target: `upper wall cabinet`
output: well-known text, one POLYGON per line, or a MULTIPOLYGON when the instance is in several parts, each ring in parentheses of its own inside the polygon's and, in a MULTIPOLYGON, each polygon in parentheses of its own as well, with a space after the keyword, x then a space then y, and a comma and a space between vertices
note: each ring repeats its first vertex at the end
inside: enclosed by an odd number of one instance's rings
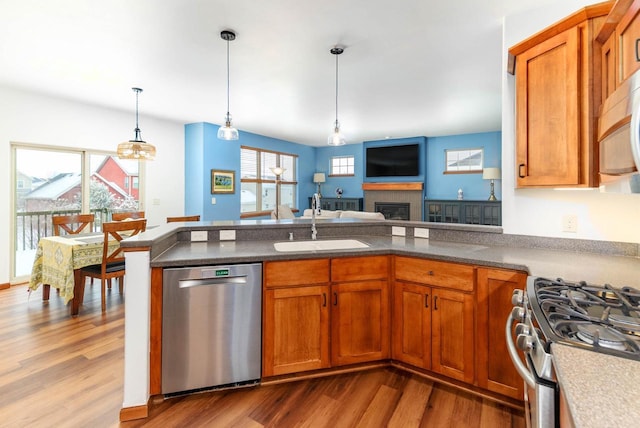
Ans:
POLYGON ((640 0, 618 0, 613 7, 601 28, 596 38, 597 43, 602 46, 601 50, 602 60, 602 73, 601 77, 602 95, 603 102, 636 71, 640 68, 640 0))
POLYGON ((587 7, 509 49, 509 71, 516 76, 516 159, 517 187, 594 187, 598 185, 597 167, 598 155, 596 140, 596 120, 601 101, 601 87, 592 83, 599 80, 601 56, 599 51, 595 51, 594 39, 613 3, 607 2, 587 7))

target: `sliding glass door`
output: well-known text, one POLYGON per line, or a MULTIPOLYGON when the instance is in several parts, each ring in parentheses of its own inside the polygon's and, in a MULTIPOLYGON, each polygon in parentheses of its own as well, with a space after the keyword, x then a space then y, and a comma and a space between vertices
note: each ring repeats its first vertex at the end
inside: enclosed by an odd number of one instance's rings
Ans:
POLYGON ((41 237, 53 235, 51 219, 53 215, 80 213, 95 213, 94 231, 100 231, 102 222, 110 220, 112 211, 120 211, 139 210, 139 202, 140 198, 139 165, 137 161, 125 161, 119 159, 111 153, 100 153, 83 150, 31 145, 12 144, 12 173, 13 181, 12 204, 13 211, 11 252, 12 256, 11 273, 11 281, 27 280, 30 274, 38 242, 41 237))

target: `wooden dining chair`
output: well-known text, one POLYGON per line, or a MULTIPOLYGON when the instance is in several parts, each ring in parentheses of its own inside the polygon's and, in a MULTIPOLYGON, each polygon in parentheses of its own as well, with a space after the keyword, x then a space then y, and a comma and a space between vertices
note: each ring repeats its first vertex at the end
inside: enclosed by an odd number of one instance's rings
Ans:
POLYGON ((102 263, 81 268, 80 273, 80 279, 83 287, 87 277, 95 278, 99 278, 101 282, 102 311, 106 311, 106 282, 118 277, 119 281, 120 294, 123 290, 123 278, 125 274, 125 266, 124 251, 119 246, 109 252, 109 243, 114 239, 118 241, 138 234, 146 230, 146 219, 137 219, 139 220, 107 222, 102 224, 102 228, 104 235, 102 263))
POLYGON ((112 213, 112 221, 121 221, 129 219, 144 219, 145 217, 145 211, 138 211, 136 212, 123 212, 115 213, 117 212, 112 213))
POLYGON ((166 218, 167 223, 176 222, 201 221, 200 220, 200 215, 194 215, 190 216, 186 216, 168 217, 166 218))
POLYGON ((95 220, 94 214, 75 214, 73 215, 57 215, 52 217, 53 231, 55 236, 60 236, 62 230, 68 234, 78 234, 82 232, 91 232, 93 229, 93 224, 95 220), (85 229, 89 226, 87 231, 85 229))

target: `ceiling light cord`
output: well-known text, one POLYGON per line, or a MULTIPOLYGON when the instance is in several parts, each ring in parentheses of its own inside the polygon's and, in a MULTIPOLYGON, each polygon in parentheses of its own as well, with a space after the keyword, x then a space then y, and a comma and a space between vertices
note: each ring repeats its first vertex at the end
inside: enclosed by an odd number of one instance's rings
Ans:
POLYGON ((336 111, 335 126, 336 130, 339 129, 338 114, 338 75, 339 77, 338 70, 338 54, 336 54, 335 57, 335 72, 336 76, 335 81, 336 79, 335 96, 335 105, 336 103, 335 110, 336 111))
POLYGON ((230 60, 230 50, 229 45, 230 41, 231 40, 227 39, 227 109, 226 118, 227 126, 230 126, 230 120, 231 122, 230 115, 230 64, 229 66, 230 60))
POLYGON ((139 118, 138 114, 139 106, 139 93, 143 91, 141 90, 143 89, 137 88, 132 89, 136 92, 136 126, 134 130, 135 134, 135 141, 142 141, 141 136, 141 131, 139 127, 139 118))
POLYGON ((335 146, 344 145, 345 141, 344 136, 340 133, 339 112, 338 107, 339 101, 339 69, 338 56, 344 52, 344 49, 340 47, 334 46, 330 51, 331 54, 335 55, 335 116, 334 130, 330 135, 328 139, 328 144, 335 146))

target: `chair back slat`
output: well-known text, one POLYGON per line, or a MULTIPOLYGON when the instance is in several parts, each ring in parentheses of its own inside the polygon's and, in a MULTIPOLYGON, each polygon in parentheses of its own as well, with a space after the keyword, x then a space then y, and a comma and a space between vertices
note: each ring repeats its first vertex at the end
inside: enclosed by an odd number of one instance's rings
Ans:
POLYGON ((60 236, 61 229, 65 231, 68 234, 78 234, 84 231, 89 225, 89 229, 85 232, 91 232, 93 228, 93 224, 95 219, 94 214, 77 214, 73 215, 59 215, 51 217, 55 236, 60 236))
POLYGON ((102 227, 104 235, 102 268, 104 272, 108 264, 112 263, 123 262, 124 260, 124 252, 122 248, 118 246, 118 247, 109 252, 109 241, 114 239, 118 241, 118 242, 142 232, 146 231, 146 219, 137 219, 139 220, 121 221, 109 222, 103 223, 102 227))
POLYGON ((167 220, 166 218, 167 223, 176 222, 200 221, 200 215, 193 215, 191 216, 187 216, 167 217, 167 220))
POLYGON ((112 213, 112 221, 121 221, 129 219, 141 219, 145 218, 145 211, 137 211, 135 212, 123 212, 115 213, 117 212, 112 213))

